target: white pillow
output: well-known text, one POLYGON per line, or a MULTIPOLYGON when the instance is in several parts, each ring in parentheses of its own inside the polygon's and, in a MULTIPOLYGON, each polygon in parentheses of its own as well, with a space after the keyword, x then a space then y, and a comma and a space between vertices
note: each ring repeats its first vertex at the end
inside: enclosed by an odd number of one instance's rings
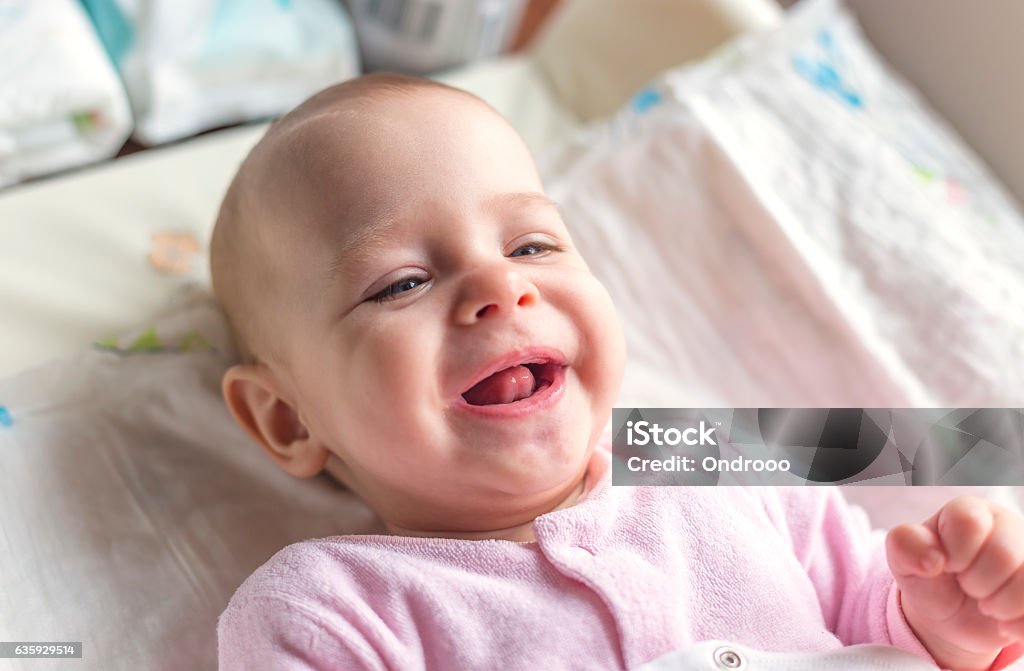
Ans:
POLYGON ((83 659, 71 663, 77 669, 216 669, 216 618, 243 579, 285 544, 307 538, 376 530, 374 519, 365 507, 326 475, 300 482, 280 471, 233 423, 219 395, 220 376, 233 355, 223 318, 207 296, 189 293, 166 318, 87 352, 60 359, 0 383, 0 471, 6 475, 0 493, 0 630, 7 641, 83 641, 83 659))

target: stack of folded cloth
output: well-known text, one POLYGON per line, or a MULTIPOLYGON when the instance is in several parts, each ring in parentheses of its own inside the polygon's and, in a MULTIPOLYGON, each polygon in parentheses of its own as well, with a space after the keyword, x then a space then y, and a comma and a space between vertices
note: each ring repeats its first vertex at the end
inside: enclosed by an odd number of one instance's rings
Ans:
POLYGON ((89 12, 113 62, 119 72, 135 117, 134 138, 143 144, 156 144, 183 138, 203 130, 280 115, 321 88, 359 74, 360 64, 354 29, 345 10, 339 0, 81 0, 89 12))
POLYGON ((27 177, 45 174, 98 160, 115 154, 129 135, 132 125, 128 102, 119 80, 85 12, 76 0, 9 0, 0 6, 0 75, 0 187, 27 177))
POLYGON ((140 143, 152 145, 184 138, 209 129, 280 115, 319 89, 359 74, 360 64, 354 29, 342 5, 336 0, 6 0, 0 3, 0 82, 0 186, 115 156, 131 133, 140 143))

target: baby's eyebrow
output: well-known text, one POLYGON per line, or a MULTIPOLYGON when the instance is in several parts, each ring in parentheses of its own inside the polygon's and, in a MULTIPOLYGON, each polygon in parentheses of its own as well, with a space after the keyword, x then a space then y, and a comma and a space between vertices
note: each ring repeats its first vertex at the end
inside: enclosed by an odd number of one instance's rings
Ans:
POLYGON ((358 266, 374 256, 378 248, 383 246, 391 236, 397 222, 391 214, 384 214, 375 218, 349 237, 340 247, 335 254, 328 271, 328 280, 331 285, 335 284, 354 266, 358 266))
POLYGON ((492 197, 487 204, 495 209, 514 208, 522 208, 539 206, 553 209, 561 214, 559 206, 546 195, 540 192, 512 192, 510 193, 505 193, 492 197))
MULTIPOLYGON (((330 285, 336 284, 353 266, 357 267, 372 258, 380 247, 385 246, 398 222, 391 213, 385 213, 374 218, 345 241, 336 254, 328 270, 328 281, 330 285)), ((489 198, 485 203, 485 207, 492 210, 513 210, 539 207, 553 210, 561 215, 560 207, 546 195, 540 192, 507 192, 489 198)))

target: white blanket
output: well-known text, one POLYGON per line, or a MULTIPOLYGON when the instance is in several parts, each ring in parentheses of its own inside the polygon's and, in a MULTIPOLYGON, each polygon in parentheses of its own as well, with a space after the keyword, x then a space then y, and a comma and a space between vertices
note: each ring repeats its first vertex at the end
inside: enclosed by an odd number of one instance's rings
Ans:
POLYGON ((622 404, 747 407, 776 406, 933 407, 1020 406, 1024 399, 1024 221, 970 152, 879 62, 849 19, 830 2, 819 2, 777 30, 750 36, 703 64, 672 71, 646 89, 611 124, 599 124, 547 162, 546 175, 552 197, 561 204, 584 255, 615 296, 627 326, 631 365, 622 404))

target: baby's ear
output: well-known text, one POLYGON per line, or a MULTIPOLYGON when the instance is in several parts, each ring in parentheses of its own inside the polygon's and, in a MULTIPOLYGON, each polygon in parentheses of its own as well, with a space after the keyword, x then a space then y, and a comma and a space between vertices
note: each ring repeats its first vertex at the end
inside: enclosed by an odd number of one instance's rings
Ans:
POLYGON ((330 452, 311 437, 292 405, 282 396, 278 381, 267 366, 260 364, 250 365, 235 365, 226 372, 222 380, 222 393, 233 417, 245 432, 263 448, 279 467, 297 477, 313 477, 323 470, 330 452))

